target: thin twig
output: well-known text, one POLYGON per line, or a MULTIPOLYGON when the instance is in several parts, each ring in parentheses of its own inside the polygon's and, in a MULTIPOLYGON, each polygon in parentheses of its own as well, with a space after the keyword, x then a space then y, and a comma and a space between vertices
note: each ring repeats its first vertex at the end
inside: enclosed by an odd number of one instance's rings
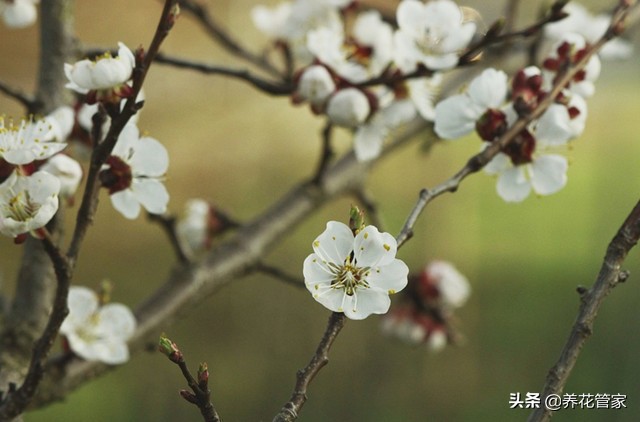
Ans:
POLYGON ((309 385, 318 373, 329 361, 328 353, 337 336, 345 324, 346 318, 344 314, 333 312, 330 317, 324 334, 317 348, 308 365, 297 372, 296 383, 290 399, 282 408, 278 414, 274 417, 273 422, 290 422, 296 420, 300 411, 307 399, 307 390, 309 385))
POLYGON ((220 422, 220 418, 211 401, 211 392, 208 386, 209 376, 208 368, 206 363, 200 364, 197 375, 197 380, 191 373, 188 368, 182 352, 178 349, 177 345, 167 338, 162 335, 159 345, 159 351, 167 356, 171 362, 175 363, 180 369, 191 391, 185 390, 180 390, 180 395, 187 401, 197 406, 201 413, 205 422, 220 422))
POLYGON ((154 60, 159 63, 169 65, 179 68, 194 70, 206 74, 215 74, 233 77, 247 82, 256 88, 266 93, 274 95, 289 95, 293 93, 295 88, 291 82, 272 82, 254 75, 249 70, 243 69, 234 69, 222 66, 213 65, 197 62, 182 58, 174 57, 163 54, 158 54, 154 60))
POLYGON ((171 215, 164 215, 147 213, 147 218, 151 221, 159 224, 167 236, 179 262, 186 265, 190 260, 179 239, 176 232, 176 217, 171 215))
MULTIPOLYGON (((548 396, 561 394, 579 356, 581 349, 593 331, 595 318, 606 296, 620 283, 627 279, 628 273, 620 269, 630 249, 634 247, 640 238, 640 202, 638 202, 627 217, 608 246, 604 260, 596 280, 590 289, 580 289, 581 297, 581 305, 577 317, 570 334, 558 360, 548 373, 541 395, 541 403, 545 403, 548 396)), ((528 418, 528 422, 549 421, 553 412, 543 405, 534 410, 528 418)))
POLYGON ((322 137, 322 150, 317 168, 313 177, 310 183, 318 184, 321 180, 325 172, 330 161, 334 157, 334 152, 331 143, 333 130, 333 126, 328 120, 321 133, 322 137))
POLYGON ((20 90, 13 88, 4 82, 0 81, 0 92, 4 93, 7 96, 19 102, 26 108, 30 111, 35 105, 35 98, 26 94, 20 90))
POLYGON ((304 288, 305 286, 304 280, 303 280, 298 277, 291 275, 280 269, 276 267, 268 265, 263 262, 258 262, 254 267, 255 270, 262 273, 270 276, 280 280, 290 285, 300 288, 304 288))
POLYGON ((283 74, 264 57, 255 54, 251 52, 243 46, 224 30, 220 24, 214 20, 205 7, 191 0, 181 0, 180 5, 182 9, 192 14, 201 24, 209 35, 228 51, 234 55, 256 66, 275 77, 283 80, 283 74))

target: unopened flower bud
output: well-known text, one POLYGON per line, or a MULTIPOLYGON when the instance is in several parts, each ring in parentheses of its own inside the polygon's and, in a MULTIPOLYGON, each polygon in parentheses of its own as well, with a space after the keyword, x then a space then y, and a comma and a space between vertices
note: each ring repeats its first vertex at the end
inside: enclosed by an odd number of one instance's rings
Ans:
POLYGON ((360 208, 352 204, 350 211, 349 224, 349 228, 356 234, 365 227, 364 216, 364 211, 359 209, 360 208))
POLYGON ((208 366, 206 362, 202 362, 204 363, 200 363, 198 370, 197 375, 198 384, 201 389, 206 389, 208 384, 209 376, 208 366))
POLYGON ((332 77, 326 67, 318 65, 314 65, 307 68, 302 74, 298 83, 297 93, 302 99, 307 100, 314 105, 319 105, 325 102, 330 95, 335 91, 336 87, 332 77))
POLYGON ((347 88, 337 92, 329 98, 327 109, 327 114, 330 120, 335 124, 343 127, 352 128, 356 127, 364 122, 370 114, 371 108, 368 98, 361 90, 354 88, 347 88))
POLYGON ((181 352, 178 348, 177 345, 168 338, 163 335, 159 338, 158 350, 169 358, 172 362, 177 363, 183 360, 183 356, 181 352))

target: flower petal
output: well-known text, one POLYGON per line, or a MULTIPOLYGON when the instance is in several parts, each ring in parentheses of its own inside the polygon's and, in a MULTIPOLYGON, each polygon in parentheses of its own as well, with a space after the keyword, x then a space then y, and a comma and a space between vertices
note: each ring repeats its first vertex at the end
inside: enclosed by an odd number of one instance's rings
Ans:
POLYGON ((531 183, 535 192, 541 195, 548 195, 556 192, 560 190, 566 185, 567 181, 566 171, 568 167, 568 163, 565 157, 558 155, 545 155, 535 159, 530 168, 531 183))
POLYGON ((380 233, 375 226, 367 226, 359 232, 354 241, 354 255, 356 263, 360 267, 369 267, 386 265, 394 260, 397 249, 397 243, 394 237, 387 233, 380 233))
POLYGON ((476 121, 484 111, 474 104, 469 96, 463 94, 459 94, 447 98, 436 105, 435 112, 435 131, 438 136, 443 139, 455 139, 463 136, 475 130, 476 121))
POLYGON ((378 291, 373 289, 359 289, 353 296, 347 296, 347 300, 345 300, 343 312, 349 318, 355 320, 361 320, 372 314, 385 314, 389 309, 391 301, 387 293, 378 291))
POLYGON ((339 265, 343 265, 345 261, 353 249, 354 243, 354 238, 351 229, 343 223, 335 221, 329 221, 324 232, 316 238, 313 244, 314 252, 324 261, 339 265))
POLYGON ((368 277, 367 280, 372 289, 377 289, 387 294, 393 294, 398 292, 405 288, 408 282, 408 276, 409 270, 406 264, 402 261, 398 259, 394 259, 391 263, 377 267, 372 268, 368 277))
POLYGON ((112 204, 117 211, 121 213, 124 217, 129 219, 133 219, 137 218, 140 212, 140 204, 136 199, 133 193, 130 189, 127 189, 111 194, 110 197, 112 204))
POLYGON ((527 179, 522 166, 514 167, 505 170, 498 179, 497 186, 497 192, 506 202, 521 202, 528 196, 531 190, 531 185, 527 179))
POLYGON ((151 214, 163 214, 166 210, 169 199, 169 195, 164 185, 158 180, 146 178, 134 178, 132 182, 131 189, 136 200, 151 214))

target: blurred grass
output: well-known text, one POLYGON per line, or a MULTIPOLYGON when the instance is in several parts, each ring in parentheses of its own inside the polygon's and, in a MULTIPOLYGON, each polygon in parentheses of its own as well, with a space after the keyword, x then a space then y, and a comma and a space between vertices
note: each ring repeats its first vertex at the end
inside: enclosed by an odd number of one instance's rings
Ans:
MULTIPOLYGON (((529 199, 521 204, 504 204, 495 193, 495 180, 480 173, 467 179, 455 195, 446 195, 431 204, 419 221, 414 237, 399 254, 416 271, 430 258, 450 259, 471 279, 474 295, 458 315, 466 343, 434 355, 380 337, 377 317, 348 323, 332 350, 330 363, 312 384, 302 421, 494 421, 526 419, 527 411, 508 409, 509 393, 538 391, 565 341, 580 302, 574 287, 593 283, 607 244, 640 194, 640 147, 636 129, 638 110, 638 59, 622 63, 607 63, 590 104, 587 132, 574 144, 567 188, 554 196, 529 199)), ((172 161, 166 185, 171 193, 170 210, 180 212, 185 199, 196 196, 209 198, 240 219, 251 219, 314 168, 322 122, 303 108, 289 108, 287 99, 266 98, 239 82, 155 66, 150 73, 140 127, 166 144, 172 161)), ((304 292, 269 278, 254 276, 234 282, 165 330, 181 346, 194 371, 199 361, 208 361, 216 407, 226 421, 269 420, 291 393, 296 370, 307 363, 325 326, 328 313, 304 292)), ((607 299, 566 391, 576 393, 628 393, 627 410, 559 412, 554 421, 637 421, 640 368, 636 356, 640 346, 637 278, 640 268, 636 249, 626 263, 633 276, 607 299)), ((158 353, 136 355, 131 362, 69 396, 65 402, 27 415, 26 421, 65 420, 198 420, 197 410, 179 398, 177 391, 186 386, 177 369, 158 353)), ((114 212, 104 195, 101 207, 81 255, 75 283, 94 286, 105 276, 117 284, 113 299, 133 306, 164 281, 173 258, 160 230, 142 220, 129 222, 114 212)), ((451 176, 480 145, 472 138, 435 146, 428 155, 421 154, 418 140, 384 161, 371 173, 371 191, 379 203, 387 231, 397 234, 421 187, 432 186, 451 176)), ((122 40, 132 47, 149 42, 160 6, 155 2, 127 2, 113 1, 113 10, 128 10, 122 15, 100 12, 100 25, 94 24, 98 13, 90 2, 79 2, 79 36, 90 44, 111 46, 122 40)), ((351 198, 341 198, 316 212, 265 258, 300 276, 301 262, 311 252, 310 243, 329 219, 345 220, 351 198)), ((0 61, 0 78, 31 90, 37 30, 9 31, 0 27, 0 51, 11 60, 0 61)), ((165 52, 237 64, 206 39, 188 17, 182 18, 167 41, 165 52)), ((211 7, 248 42, 259 42, 246 13, 253 2, 237 1, 211 7)), ((3 292, 10 293, 20 251, 7 239, 0 239, 3 292)), ((0 96, 0 111, 19 116, 17 105, 0 96)), ((341 151, 349 147, 348 137, 342 133, 337 142, 341 151)), ((66 217, 71 228, 74 207, 66 217)))

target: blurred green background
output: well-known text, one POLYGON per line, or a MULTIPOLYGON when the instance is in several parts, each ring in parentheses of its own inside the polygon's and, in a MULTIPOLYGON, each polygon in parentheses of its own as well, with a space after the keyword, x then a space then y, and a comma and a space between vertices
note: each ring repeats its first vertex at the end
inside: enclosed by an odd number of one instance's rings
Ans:
MULTIPOLYGON (((331 361, 312 383, 301 421, 503 421, 527 419, 528 411, 508 409, 509 393, 538 392, 564 343, 579 306, 576 285, 590 285, 597 275, 606 246, 640 195, 640 142, 637 125, 640 108, 638 73, 640 69, 637 56, 626 62, 605 62, 595 97, 590 100, 587 130, 568 153, 571 159, 568 186, 558 194, 514 205, 504 203, 495 192, 495 180, 481 173, 468 179, 455 195, 445 195, 431 204, 417 224, 415 236, 398 254, 416 272, 433 257, 452 261, 470 280, 474 291, 467 305, 456 314, 465 342, 435 355, 380 336, 378 316, 347 324, 331 352, 331 361)), ((172 158, 166 184, 171 194, 170 211, 180 213, 187 198, 202 197, 213 201, 239 219, 251 219, 315 168, 322 122, 304 107, 293 108, 287 98, 270 98, 237 81, 156 65, 151 69, 146 87, 147 100, 138 125, 165 144, 172 158)), ((264 276, 252 276, 233 283, 164 330, 179 344, 194 371, 199 361, 208 361, 214 402, 223 419, 230 421, 269 421, 291 394, 296 370, 307 363, 324 329, 329 313, 304 291, 264 276)), ((607 299, 565 391, 573 393, 627 393, 625 410, 575 410, 558 412, 554 421, 636 421, 640 415, 640 370, 639 255, 634 249, 625 264, 633 276, 607 299)), ((26 415, 26 421, 64 420, 121 421, 199 420, 197 409, 180 398, 177 390, 187 387, 177 368, 156 352, 136 355, 130 362, 70 395, 66 401, 26 415)), ((141 218, 132 223, 115 212, 104 194, 96 220, 87 237, 74 283, 94 287, 105 277, 115 283, 114 301, 134 306, 164 281, 174 259, 160 229, 141 218)), ((370 190, 379 203, 387 231, 397 234, 422 187, 432 186, 453 175, 480 146, 475 138, 435 146, 428 155, 421 154, 418 140, 384 161, 372 171, 370 190)), ((77 2, 77 35, 89 46, 114 47, 119 40, 132 47, 149 44, 161 7, 158 1, 77 2)), ((37 27, 12 32, 0 25, 0 80, 32 92, 37 54, 37 27)), ((310 243, 329 219, 345 220, 352 198, 341 198, 316 212, 265 258, 301 277, 302 261, 311 251, 310 243)), ((165 52, 213 63, 241 65, 212 42, 189 16, 183 15, 162 48, 165 52)), ((215 16, 233 30, 234 35, 255 50, 265 45, 251 23, 249 11, 256 1, 206 1, 215 16)), ((21 250, 8 239, 0 239, 2 292, 10 296, 21 250)), ((478 9, 489 23, 499 15, 503 2, 463 2, 478 9)), ((0 113, 19 117, 23 112, 17 104, 0 95, 0 113)), ((531 22, 538 5, 531 2, 523 6, 520 23, 531 22)), ((342 132, 336 142, 340 151, 350 148, 349 136, 342 132)), ((67 214, 70 228, 77 207, 67 214)), ((594 7, 612 2, 590 2, 594 7)))

